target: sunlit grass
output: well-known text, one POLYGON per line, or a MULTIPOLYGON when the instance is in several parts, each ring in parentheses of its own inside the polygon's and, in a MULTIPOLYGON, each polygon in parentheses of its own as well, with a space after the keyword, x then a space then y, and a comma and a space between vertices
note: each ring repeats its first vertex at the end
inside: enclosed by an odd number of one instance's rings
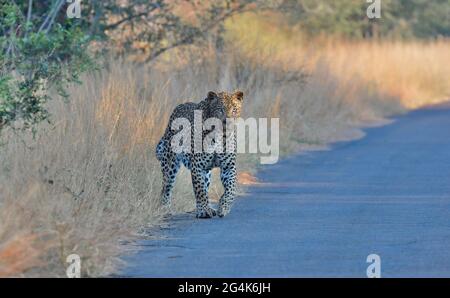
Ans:
MULTIPOLYGON (((323 37, 307 40, 297 29, 280 26, 279 20, 246 15, 228 22, 224 49, 217 51, 213 46, 180 48, 161 57, 157 63, 142 65, 110 59, 107 67, 99 73, 84 76, 82 85, 70 87, 70 101, 66 103, 56 100, 51 103, 52 123, 39 125, 36 137, 5 131, 1 137, 0 155, 0 276, 65 276, 65 256, 74 253, 81 255, 83 276, 104 276, 115 271, 125 248, 120 241, 135 239, 146 228, 161 224, 164 213, 159 207, 161 176, 159 165, 154 156, 154 147, 166 127, 171 110, 180 102, 201 101, 209 90, 244 90, 243 117, 280 117, 280 149, 283 154, 324 146, 333 141, 355 138, 363 135, 359 127, 404 111, 403 105, 412 108, 449 98, 450 68, 447 56, 450 46, 448 41, 422 42, 396 42, 384 41, 362 42, 335 40, 323 37), (30 245, 29 249, 22 248, 25 241, 30 245), (20 260, 29 257, 25 263, 20 260)), ((177 179, 174 212, 192 211, 195 205, 189 176, 186 171, 177 179)), ((239 156, 238 168, 244 183, 255 183, 251 175, 241 175, 245 171, 256 171, 259 159, 257 155, 246 154, 239 156)), ((215 199, 221 195, 220 185, 214 182, 210 198, 215 199)))
POLYGON ((229 39, 234 41, 250 56, 254 56, 255 52, 263 53, 264 57, 273 63, 289 68, 296 68, 304 66, 311 72, 320 64, 325 64, 341 84, 352 84, 356 82, 360 82, 369 88, 373 88, 390 96, 399 98, 404 105, 409 108, 416 108, 421 106, 445 101, 450 99, 450 40, 420 41, 393 41, 381 40, 361 41, 341 40, 328 37, 307 38, 299 29, 290 27, 285 24, 274 14, 269 14, 264 17, 252 14, 242 16, 236 17, 227 23, 228 35, 229 39))

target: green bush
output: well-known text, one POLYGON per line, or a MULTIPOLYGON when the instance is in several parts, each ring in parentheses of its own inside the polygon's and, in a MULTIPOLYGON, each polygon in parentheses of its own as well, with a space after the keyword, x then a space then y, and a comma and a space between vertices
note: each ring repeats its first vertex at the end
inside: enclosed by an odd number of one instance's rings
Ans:
POLYGON ((196 15, 197 22, 191 22, 176 14, 178 1, 152 0, 131 0, 127 1, 105 0, 92 0, 82 4, 80 19, 70 19, 65 15, 69 4, 64 0, 30 0, 18 2, 5 0, 0 1, 0 130, 5 127, 32 129, 36 123, 49 119, 46 105, 50 99, 49 92, 52 87, 62 96, 67 97, 65 90, 67 84, 78 81, 80 74, 94 65, 93 60, 87 49, 91 41, 97 40, 97 50, 122 49, 113 54, 141 54, 145 61, 150 61, 167 51, 176 47, 187 45, 206 39, 206 33, 220 26, 225 19, 236 13, 246 10, 251 4, 255 4, 259 0, 225 0, 206 5, 192 0, 185 1, 196 15), (135 42, 147 44, 143 49, 133 47, 135 42), (120 41, 115 40, 112 36, 121 36, 120 41), (129 34, 122 33, 129 30, 129 34))
POLYGON ((57 9, 58 1, 42 1, 37 5, 29 7, 25 4, 33 4, 33 0, 23 4, 15 4, 10 2, 0 1, 0 126, 0 130, 5 127, 25 129, 33 128, 36 123, 48 119, 46 105, 50 98, 49 91, 52 87, 59 94, 67 98, 65 87, 72 82, 77 82, 81 73, 85 71, 93 65, 93 61, 87 50, 89 39, 85 33, 77 26, 73 20, 66 18, 56 18, 61 8, 57 9), (48 6, 41 4, 47 2, 48 6))

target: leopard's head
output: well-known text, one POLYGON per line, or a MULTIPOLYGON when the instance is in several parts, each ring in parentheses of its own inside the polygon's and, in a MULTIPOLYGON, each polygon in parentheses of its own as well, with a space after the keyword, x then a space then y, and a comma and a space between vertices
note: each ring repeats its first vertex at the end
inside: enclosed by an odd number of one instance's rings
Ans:
POLYGON ((217 95, 222 98, 225 106, 226 113, 226 117, 231 118, 236 118, 240 117, 242 109, 243 99, 243 92, 239 90, 238 90, 233 93, 223 92, 221 92, 217 95))
POLYGON ((223 120, 221 121, 225 121, 227 116, 226 109, 223 96, 221 96, 212 91, 209 91, 206 98, 204 101, 206 104, 205 114, 205 118, 217 118, 223 120))

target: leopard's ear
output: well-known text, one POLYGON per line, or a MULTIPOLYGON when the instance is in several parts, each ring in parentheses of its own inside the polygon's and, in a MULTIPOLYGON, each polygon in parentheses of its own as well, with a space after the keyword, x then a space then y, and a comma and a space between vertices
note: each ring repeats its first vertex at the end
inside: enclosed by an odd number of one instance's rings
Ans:
POLYGON ((206 101, 207 99, 207 101, 211 101, 216 98, 217 98, 217 94, 215 92, 211 91, 209 91, 207 95, 206 101))
POLYGON ((244 95, 242 91, 238 90, 234 92, 233 96, 238 99, 238 100, 243 101, 243 97, 244 95))

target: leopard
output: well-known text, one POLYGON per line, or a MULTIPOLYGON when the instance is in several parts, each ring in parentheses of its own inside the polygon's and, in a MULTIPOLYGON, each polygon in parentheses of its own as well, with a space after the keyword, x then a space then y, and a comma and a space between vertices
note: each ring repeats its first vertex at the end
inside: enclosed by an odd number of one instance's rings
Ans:
MULTIPOLYGON (((236 138, 235 127, 230 127, 234 123, 226 120, 240 118, 243 104, 244 93, 238 90, 232 93, 223 91, 217 93, 213 91, 208 92, 206 98, 198 103, 189 102, 177 105, 169 117, 169 122, 163 135, 156 147, 156 157, 160 162, 163 179, 162 179, 161 202, 163 206, 170 209, 176 176, 183 164, 191 173, 192 184, 196 202, 196 218, 211 218, 215 216, 224 217, 230 212, 236 193, 237 186, 236 177, 236 138), (207 119, 215 118, 223 122, 222 147, 232 149, 218 152, 195 152, 194 147, 194 137, 191 137, 191 143, 186 145, 191 149, 187 152, 176 152, 172 147, 172 139, 179 131, 172 128, 173 123, 176 119, 185 118, 192 124, 194 120, 195 111, 201 111, 203 124, 207 119), (210 205, 208 191, 211 181, 211 172, 213 168, 220 168, 220 179, 225 191, 219 200, 217 211, 210 205)), ((204 130, 201 135, 203 140, 211 134, 211 130, 204 130)), ((191 125, 191 135, 194 136, 197 128, 191 125)), ((221 140, 214 139, 217 143, 221 140)))

